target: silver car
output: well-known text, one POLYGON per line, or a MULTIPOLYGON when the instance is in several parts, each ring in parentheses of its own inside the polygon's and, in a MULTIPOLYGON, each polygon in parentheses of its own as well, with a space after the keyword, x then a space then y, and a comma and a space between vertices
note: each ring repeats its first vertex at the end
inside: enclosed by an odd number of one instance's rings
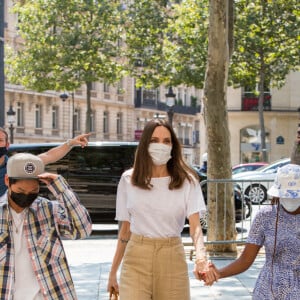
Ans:
POLYGON ((289 163, 290 163, 290 158, 284 158, 266 166, 253 171, 244 172, 232 175, 232 178, 239 186, 242 190, 246 196, 248 196, 252 204, 261 204, 268 199, 267 192, 268 188, 271 186, 275 178, 277 171, 277 169, 289 163))

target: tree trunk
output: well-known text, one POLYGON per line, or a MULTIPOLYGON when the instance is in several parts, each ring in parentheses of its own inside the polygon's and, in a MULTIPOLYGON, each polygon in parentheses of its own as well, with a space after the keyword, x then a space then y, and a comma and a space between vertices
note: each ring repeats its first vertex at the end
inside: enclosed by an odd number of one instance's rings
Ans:
MULTIPOLYGON (((209 32, 208 51, 208 59, 204 91, 204 100, 206 129, 208 148, 208 179, 226 179, 231 178, 230 137, 228 126, 227 103, 227 84, 229 61, 229 50, 233 46, 228 44, 231 36, 230 29, 229 15, 232 16, 228 8, 233 7, 231 1, 217 0, 210 0, 209 32)), ((222 183, 218 183, 218 188, 216 188, 216 184, 208 183, 208 211, 209 215, 207 236, 209 241, 235 240, 236 234, 232 185, 222 183)), ((236 252, 236 244, 213 244, 208 246, 208 250, 224 252, 236 252)))
POLYGON ((91 116, 92 112, 91 107, 91 93, 92 83, 90 82, 86 82, 87 92, 86 90, 87 99, 87 103, 86 120, 86 133, 92 132, 91 131, 91 127, 92 129, 91 122, 91 116))
POLYGON ((262 155, 262 159, 263 163, 268 161, 266 145, 266 136, 264 120, 264 98, 265 74, 263 65, 265 64, 263 62, 264 58, 262 53, 261 55, 261 67, 260 71, 259 84, 258 83, 259 89, 259 94, 258 109, 259 115, 260 129, 261 147, 262 155))

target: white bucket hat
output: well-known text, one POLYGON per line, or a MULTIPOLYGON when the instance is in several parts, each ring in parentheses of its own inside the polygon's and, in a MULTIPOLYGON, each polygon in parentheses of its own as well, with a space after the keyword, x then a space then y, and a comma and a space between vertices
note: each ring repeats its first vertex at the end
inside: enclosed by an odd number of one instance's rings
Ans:
POLYGON ((271 187, 267 192, 269 196, 274 197, 292 199, 300 199, 300 166, 295 164, 288 164, 278 169, 277 174, 275 178, 274 183, 271 187))

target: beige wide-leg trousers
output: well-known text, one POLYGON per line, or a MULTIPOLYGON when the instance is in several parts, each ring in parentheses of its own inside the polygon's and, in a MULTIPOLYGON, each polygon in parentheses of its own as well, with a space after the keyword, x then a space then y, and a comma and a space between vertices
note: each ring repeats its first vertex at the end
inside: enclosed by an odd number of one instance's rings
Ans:
POLYGON ((125 251, 121 272, 120 283, 120 300, 190 300, 190 292, 188 272, 184 249, 181 238, 177 237, 173 238, 154 239, 132 234, 125 251))

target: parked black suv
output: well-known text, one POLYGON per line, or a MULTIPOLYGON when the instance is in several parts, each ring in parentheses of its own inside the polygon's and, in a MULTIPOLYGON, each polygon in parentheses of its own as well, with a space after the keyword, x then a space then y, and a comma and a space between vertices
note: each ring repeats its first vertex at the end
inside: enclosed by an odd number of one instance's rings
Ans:
MULTIPOLYGON (((88 146, 84 148, 76 146, 63 158, 55 163, 50 164, 46 166, 46 171, 63 175, 73 189, 78 195, 82 204, 87 208, 91 216, 93 223, 114 223, 117 186, 121 175, 124 171, 132 167, 135 153, 138 143, 134 142, 89 142, 88 146)), ((59 143, 35 143, 33 144, 11 144, 9 150, 9 155, 19 152, 28 152, 37 155, 59 145, 59 143)), ((51 194, 46 187, 41 186, 41 194, 47 198, 51 198, 51 194)))

